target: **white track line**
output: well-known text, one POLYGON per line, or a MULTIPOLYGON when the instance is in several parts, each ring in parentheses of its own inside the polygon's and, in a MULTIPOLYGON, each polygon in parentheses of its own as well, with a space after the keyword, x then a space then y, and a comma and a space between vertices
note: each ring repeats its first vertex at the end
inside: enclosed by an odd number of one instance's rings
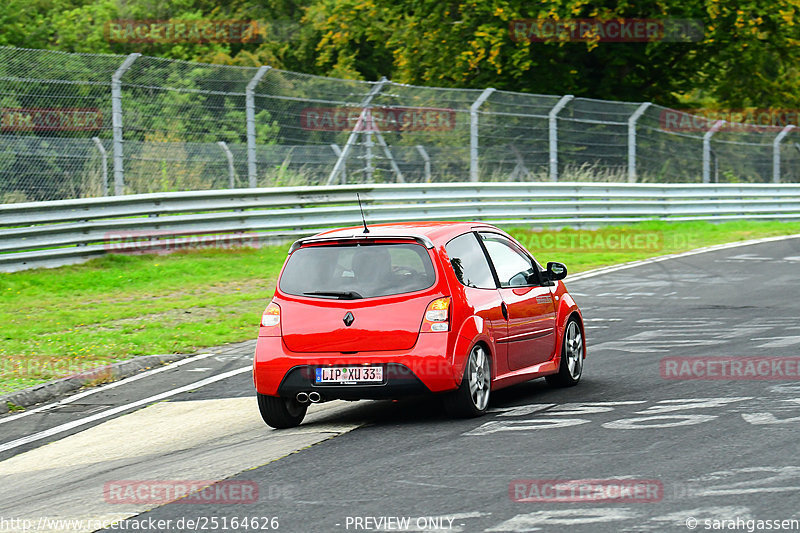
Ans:
POLYGON ((176 368, 186 364, 201 360, 214 355, 213 353, 205 353, 176 361, 170 364, 140 373, 130 377, 117 381, 73 395, 59 401, 51 403, 14 415, 0 419, 0 425, 12 421, 46 410, 64 405, 94 394, 101 392, 145 378, 158 373, 176 368))
POLYGON ((696 249, 680 253, 672 254, 634 261, 618 265, 594 269, 573 275, 568 277, 568 281, 577 281, 605 274, 653 263, 715 251, 764 243, 800 238, 800 234, 788 235, 756 239, 745 241, 715 245, 696 249))
POLYGON ((211 377, 174 389, 143 399, 139 400, 70 422, 30 435, 8 442, 0 444, 0 453, 85 425, 118 414, 127 410, 152 403, 186 392, 197 389, 209 384, 243 373, 252 371, 252 364, 244 367, 211 377))

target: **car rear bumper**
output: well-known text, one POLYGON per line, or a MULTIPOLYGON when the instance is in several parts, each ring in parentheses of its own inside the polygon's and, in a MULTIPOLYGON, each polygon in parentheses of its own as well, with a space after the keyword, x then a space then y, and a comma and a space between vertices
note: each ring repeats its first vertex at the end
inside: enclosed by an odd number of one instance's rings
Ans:
POLYGON ((293 397, 298 393, 315 391, 320 394, 322 401, 334 399, 352 400, 365 399, 388 399, 425 394, 431 392, 413 372, 405 366, 394 363, 388 363, 384 366, 384 379, 382 383, 354 385, 328 384, 315 384, 314 379, 315 367, 307 365, 296 367, 289 371, 280 385, 278 391, 278 395, 293 397))
POLYGON ((318 391, 324 399, 365 399, 394 398, 432 392, 441 392, 454 389, 458 386, 457 373, 454 369, 452 357, 447 355, 447 333, 420 333, 417 343, 411 350, 397 351, 363 352, 348 354, 338 352, 326 353, 299 353, 289 351, 280 337, 258 337, 254 363, 254 381, 258 393, 274 396, 294 395, 298 392, 318 391), (385 378, 383 383, 350 385, 314 384, 314 368, 321 366, 366 365, 383 365, 385 378))

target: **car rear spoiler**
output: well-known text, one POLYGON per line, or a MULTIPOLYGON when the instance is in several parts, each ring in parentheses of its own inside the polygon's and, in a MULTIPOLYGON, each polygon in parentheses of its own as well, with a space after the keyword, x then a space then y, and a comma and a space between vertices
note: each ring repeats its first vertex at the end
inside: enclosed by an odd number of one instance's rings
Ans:
POLYGON ((300 239, 294 242, 291 246, 288 253, 290 254, 305 244, 342 241, 371 241, 383 239, 406 239, 415 241, 429 249, 434 247, 433 243, 428 237, 421 235, 402 233, 393 234, 391 233, 371 234, 356 233, 349 235, 310 237, 300 239))

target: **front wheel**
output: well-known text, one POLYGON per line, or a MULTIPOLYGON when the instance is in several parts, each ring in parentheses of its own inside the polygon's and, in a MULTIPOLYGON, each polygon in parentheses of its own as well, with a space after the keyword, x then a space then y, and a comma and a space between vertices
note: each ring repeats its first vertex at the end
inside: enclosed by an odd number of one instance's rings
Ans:
POLYGON ((560 387, 575 386, 581 378, 584 359, 584 345, 581 330, 577 321, 573 318, 566 324, 562 347, 561 360, 558 373, 546 376, 547 383, 553 386, 560 387))
POLYGON ((444 407, 450 416, 462 418, 478 417, 484 414, 488 406, 491 386, 491 369, 489 357, 482 345, 476 345, 471 351, 467 362, 463 379, 458 389, 444 396, 444 407))
POLYGON ((282 429, 295 427, 299 425, 304 418, 307 411, 307 405, 299 403, 295 398, 269 396, 257 393, 258 403, 260 413, 264 421, 270 426, 277 429, 282 429))

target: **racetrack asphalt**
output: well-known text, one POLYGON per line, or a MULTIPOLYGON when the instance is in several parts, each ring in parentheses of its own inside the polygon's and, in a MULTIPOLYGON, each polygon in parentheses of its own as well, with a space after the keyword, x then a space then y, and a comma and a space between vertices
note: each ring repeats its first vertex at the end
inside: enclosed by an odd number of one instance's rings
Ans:
POLYGON ((795 238, 683 256, 565 282, 585 315, 588 354, 583 379, 577 387, 553 390, 541 379, 493 393, 490 413, 479 419, 449 420, 435 401, 333 403, 313 406, 306 422, 295 430, 271 430, 259 420, 250 377, 253 342, 212 350, 143 378, 101 388, 72 400, 0 418, 0 531, 19 530, 29 523, 2 520, 30 520, 38 532, 64 525, 41 518, 85 520, 73 530, 93 530, 105 520, 128 518, 123 526, 154 531, 245 530, 241 521, 248 519, 247 529, 290 531, 633 531, 747 530, 750 521, 800 520, 797 495, 800 491, 800 382, 797 376, 777 375, 773 364, 770 376, 737 375, 734 379, 694 379, 667 373, 669 361, 708 361, 702 358, 771 358, 789 364, 800 354, 800 239, 795 238), (200 503, 125 502, 108 491, 127 482, 179 482, 226 479, 227 491, 256 486, 258 497, 244 502, 224 490, 200 503))

